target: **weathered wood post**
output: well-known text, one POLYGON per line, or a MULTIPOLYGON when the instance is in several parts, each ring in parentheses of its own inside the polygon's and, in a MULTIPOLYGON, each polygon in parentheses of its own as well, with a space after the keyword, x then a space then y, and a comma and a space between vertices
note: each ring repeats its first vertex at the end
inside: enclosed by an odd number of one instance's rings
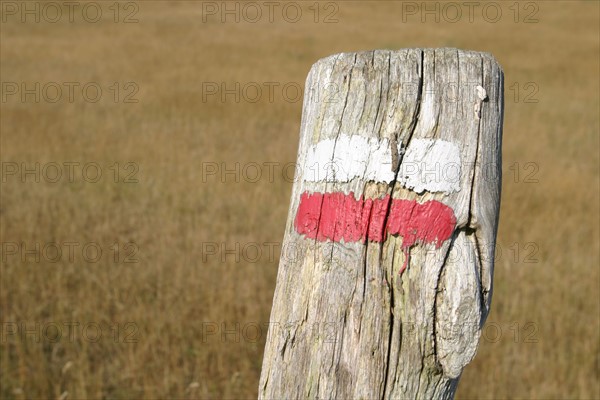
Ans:
POLYGON ((501 184, 501 140, 503 109, 503 72, 490 54, 452 49, 407 49, 340 54, 323 59, 315 64, 307 77, 298 158, 298 163, 284 239, 259 388, 260 399, 372 399, 453 398, 463 367, 474 358, 482 326, 489 312, 501 184))

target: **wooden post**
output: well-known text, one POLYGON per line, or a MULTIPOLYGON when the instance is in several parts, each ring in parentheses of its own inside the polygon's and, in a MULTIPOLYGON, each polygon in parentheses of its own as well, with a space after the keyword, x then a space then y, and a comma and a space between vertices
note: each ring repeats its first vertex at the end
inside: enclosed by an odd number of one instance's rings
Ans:
POLYGON ((296 175, 285 233, 259 388, 259 399, 372 399, 453 398, 463 367, 474 358, 482 326, 489 312, 492 290, 493 263, 501 187, 501 140, 503 109, 503 72, 491 54, 451 49, 407 49, 396 51, 377 51, 338 54, 318 61, 311 69, 306 84, 296 175))

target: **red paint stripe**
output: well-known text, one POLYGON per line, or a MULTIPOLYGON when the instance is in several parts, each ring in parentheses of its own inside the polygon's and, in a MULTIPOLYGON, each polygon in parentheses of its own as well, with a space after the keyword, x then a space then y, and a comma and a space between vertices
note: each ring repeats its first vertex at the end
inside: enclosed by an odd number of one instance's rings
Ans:
POLYGON ((381 199, 355 199, 353 192, 348 195, 339 192, 321 194, 304 192, 301 197, 294 225, 298 233, 312 239, 350 242, 369 240, 380 242, 389 234, 403 236, 402 250, 405 250, 418 243, 434 243, 438 247, 451 236, 455 228, 456 220, 453 209, 436 200, 419 203, 414 200, 390 199, 389 194, 381 199))

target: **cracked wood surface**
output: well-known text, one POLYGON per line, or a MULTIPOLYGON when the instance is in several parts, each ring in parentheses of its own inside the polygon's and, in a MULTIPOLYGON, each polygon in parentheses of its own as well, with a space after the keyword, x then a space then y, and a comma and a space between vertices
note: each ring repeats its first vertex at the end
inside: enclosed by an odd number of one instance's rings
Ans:
MULTIPOLYGON (((492 291, 493 259, 499 211, 501 179, 501 140, 503 109, 503 72, 490 54, 452 49, 406 49, 397 51, 377 51, 338 54, 321 60, 314 64, 307 78, 298 155, 298 166, 288 215, 259 387, 259 399, 366 399, 453 398, 462 370, 474 357, 483 324, 489 312, 492 291), (355 194, 356 198, 380 199, 388 195, 393 199, 416 200, 419 204, 434 199, 452 208, 457 220, 451 238, 438 245, 419 243, 404 251, 400 235, 389 235, 379 242, 367 239, 349 243, 310 239, 295 231, 294 222, 303 192, 355 194), (324 140, 333 141, 331 169, 344 168, 343 156, 334 151, 338 138, 355 135, 386 143, 392 151, 391 168, 395 178, 390 182, 369 180, 369 176, 343 175, 348 179, 308 179, 316 166, 307 164, 309 149, 324 140), (399 170, 409 170, 402 160, 405 153, 419 154, 418 143, 428 143, 434 140, 453 143, 460 153, 459 175, 443 167, 445 159, 437 165, 422 165, 437 181, 453 179, 449 191, 421 190, 417 193, 398 176, 399 170)), ((372 153, 360 158, 371 164, 372 153)), ((368 145, 356 151, 370 152, 368 145)))

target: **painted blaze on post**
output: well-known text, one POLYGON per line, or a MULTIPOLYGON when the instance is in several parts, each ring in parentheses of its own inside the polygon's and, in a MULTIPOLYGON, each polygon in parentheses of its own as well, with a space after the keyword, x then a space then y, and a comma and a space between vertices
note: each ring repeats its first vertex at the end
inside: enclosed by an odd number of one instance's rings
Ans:
POLYGON ((503 74, 499 65, 490 54, 454 49, 406 49, 336 54, 316 62, 307 76, 297 159, 299 163, 283 243, 296 245, 303 250, 303 257, 281 257, 270 320, 290 322, 284 334, 269 329, 259 387, 259 398, 407 398, 452 399, 464 367, 473 359, 492 296, 493 257, 498 221, 501 185, 501 141, 503 106, 503 74), (336 325, 334 338, 304 333, 324 323, 336 325), (445 96, 447 87, 455 88, 455 96, 445 96))
MULTIPOLYGON (((357 198, 354 193, 332 192, 325 193, 304 191, 301 195, 294 223, 296 231, 306 237, 320 241, 346 242, 384 241, 389 234, 403 237, 402 248, 406 256, 400 274, 406 268, 409 248, 418 244, 433 244, 438 248, 453 235, 457 220, 452 208, 437 200, 421 202, 414 200, 392 199, 390 195, 374 199, 357 198)), ((396 174, 392 169, 394 155, 402 159, 396 180, 404 187, 420 194, 426 191, 448 194, 460 190, 461 161, 459 148, 449 141, 429 139, 413 139, 408 149, 393 148, 387 139, 368 138, 357 135, 341 135, 337 141, 326 139, 309 148, 305 165, 304 181, 344 183, 358 177, 374 182, 390 184, 395 180, 396 174), (431 173, 437 170, 445 173, 431 173)))

